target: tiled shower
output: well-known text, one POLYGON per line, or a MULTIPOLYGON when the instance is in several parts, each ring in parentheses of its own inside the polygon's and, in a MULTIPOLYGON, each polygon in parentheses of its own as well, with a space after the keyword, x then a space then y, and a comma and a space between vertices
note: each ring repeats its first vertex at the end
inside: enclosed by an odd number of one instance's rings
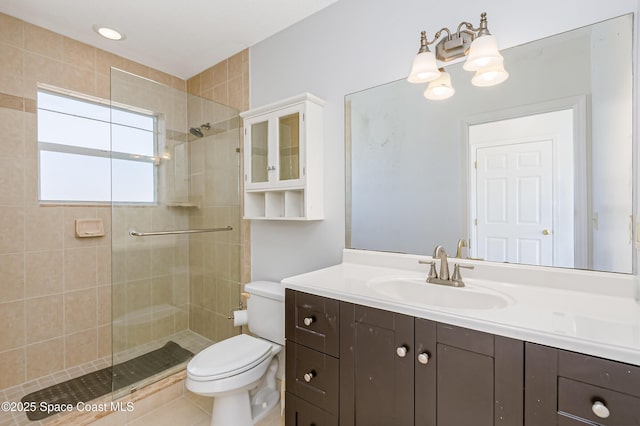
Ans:
POLYGON ((240 126, 237 112, 248 107, 248 59, 245 51, 186 81, 133 62, 0 13, 0 157, 0 269, 3 273, 0 295, 0 319, 4 326, 0 338, 0 390, 7 400, 14 400, 22 394, 108 365, 113 353, 142 349, 180 333, 202 337, 201 342, 215 341, 238 332, 225 317, 239 304, 240 285, 248 280, 248 225, 241 220, 240 192, 240 126), (161 114, 168 125, 162 137, 167 156, 159 161, 159 205, 151 207, 91 205, 41 205, 38 201, 38 172, 36 114, 36 91, 39 84, 106 100, 115 95, 161 114), (134 227, 141 231, 150 231, 217 227, 231 225, 234 231, 190 236, 132 237, 127 233, 134 227), (102 219, 106 233, 105 237, 76 239, 74 229, 76 219, 102 219), (138 86, 120 90, 111 83, 112 67, 120 69, 120 78, 138 86), (210 121, 214 132, 195 139, 187 129, 210 121), (174 149, 181 144, 186 148, 182 154, 174 149), (179 156, 182 166, 175 163, 179 156))

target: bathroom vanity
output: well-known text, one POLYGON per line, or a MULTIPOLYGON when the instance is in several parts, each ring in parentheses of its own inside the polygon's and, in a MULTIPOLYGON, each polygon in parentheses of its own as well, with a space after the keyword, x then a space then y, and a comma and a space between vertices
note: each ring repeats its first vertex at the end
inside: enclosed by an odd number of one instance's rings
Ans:
MULTIPOLYGON (((498 277, 512 277, 514 266, 476 263, 476 269, 467 273, 465 288, 446 288, 423 282, 428 271, 416 261, 425 257, 345 250, 344 261, 340 265, 282 280, 286 289, 286 425, 431 425, 436 426, 485 425, 640 425, 640 308, 635 299, 633 277, 612 275, 609 294, 590 293, 598 274, 581 271, 566 271, 565 285, 550 287, 517 282, 493 281, 498 277), (420 299, 418 284, 428 295, 433 287, 449 293, 431 293, 431 299, 420 299), (491 295, 488 300, 503 300, 507 303, 487 303, 481 295, 491 295), (402 286, 408 287, 409 298, 405 299, 402 286), (454 301, 461 297, 466 305, 454 301), (475 296, 480 302, 473 306, 475 296)), ((519 276, 528 275, 533 282, 544 270, 521 271, 519 276)))

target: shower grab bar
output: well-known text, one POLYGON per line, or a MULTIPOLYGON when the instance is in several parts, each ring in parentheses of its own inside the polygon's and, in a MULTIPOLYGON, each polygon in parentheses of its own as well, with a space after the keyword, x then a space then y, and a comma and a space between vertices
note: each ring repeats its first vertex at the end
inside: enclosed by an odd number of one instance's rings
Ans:
POLYGON ((196 229, 181 230, 169 231, 145 232, 139 232, 132 229, 129 233, 130 236, 137 236, 141 237, 146 236, 169 235, 188 234, 213 232, 230 231, 234 229, 230 226, 226 226, 228 227, 220 228, 196 229))

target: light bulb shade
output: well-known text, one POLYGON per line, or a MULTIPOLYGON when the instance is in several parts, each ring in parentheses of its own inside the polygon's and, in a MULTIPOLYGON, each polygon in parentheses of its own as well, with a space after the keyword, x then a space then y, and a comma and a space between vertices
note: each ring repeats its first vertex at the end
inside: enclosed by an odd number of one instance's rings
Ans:
POLYGON ((441 72, 440 76, 435 80, 431 81, 428 86, 424 93, 425 98, 432 100, 442 100, 452 97, 456 90, 452 87, 450 75, 446 72, 441 72))
POLYGON ((412 83, 425 83, 437 79, 440 75, 436 61, 435 55, 430 51, 428 51, 417 54, 413 61, 411 72, 407 80, 412 83))
POLYGON ((497 65, 503 62, 503 57, 498 50, 496 38, 492 35, 485 35, 477 38, 473 41, 470 47, 467 59, 463 65, 463 69, 469 71, 477 71, 486 67, 497 65))
POLYGON ((505 69, 502 63, 501 64, 486 67, 480 70, 478 70, 472 79, 472 84, 479 87, 487 87, 496 85, 501 83, 508 79, 509 75, 505 69))

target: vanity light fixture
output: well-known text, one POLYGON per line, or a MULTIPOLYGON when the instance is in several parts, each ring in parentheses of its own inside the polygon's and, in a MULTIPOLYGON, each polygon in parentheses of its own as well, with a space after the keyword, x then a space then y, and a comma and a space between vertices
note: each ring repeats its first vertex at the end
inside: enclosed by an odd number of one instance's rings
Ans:
POLYGON ((125 36, 117 30, 111 28, 98 25, 93 25, 93 29, 101 36, 110 40, 119 41, 124 40, 125 36))
POLYGON ((484 87, 496 85, 505 81, 509 75, 503 65, 504 58, 498 51, 496 38, 488 31, 486 13, 482 13, 479 28, 474 28, 470 22, 463 22, 459 24, 455 34, 445 27, 438 31, 432 40, 428 42, 425 30, 421 32, 420 47, 417 55, 414 59, 408 81, 414 83, 422 83, 431 82, 425 93, 425 97, 436 100, 445 99, 453 95, 455 91, 451 85, 450 77, 442 68, 438 68, 437 61, 446 62, 467 56, 463 69, 476 72, 471 83, 477 86, 484 87), (435 92, 447 93, 446 96, 434 96, 435 92), (435 54, 429 49, 429 45, 435 44, 435 54), (445 36, 441 37, 445 31, 445 36))
POLYGON ((456 90, 452 87, 450 75, 443 68, 439 68, 440 76, 434 80, 430 81, 424 93, 425 98, 432 100, 443 100, 452 97, 456 90))

